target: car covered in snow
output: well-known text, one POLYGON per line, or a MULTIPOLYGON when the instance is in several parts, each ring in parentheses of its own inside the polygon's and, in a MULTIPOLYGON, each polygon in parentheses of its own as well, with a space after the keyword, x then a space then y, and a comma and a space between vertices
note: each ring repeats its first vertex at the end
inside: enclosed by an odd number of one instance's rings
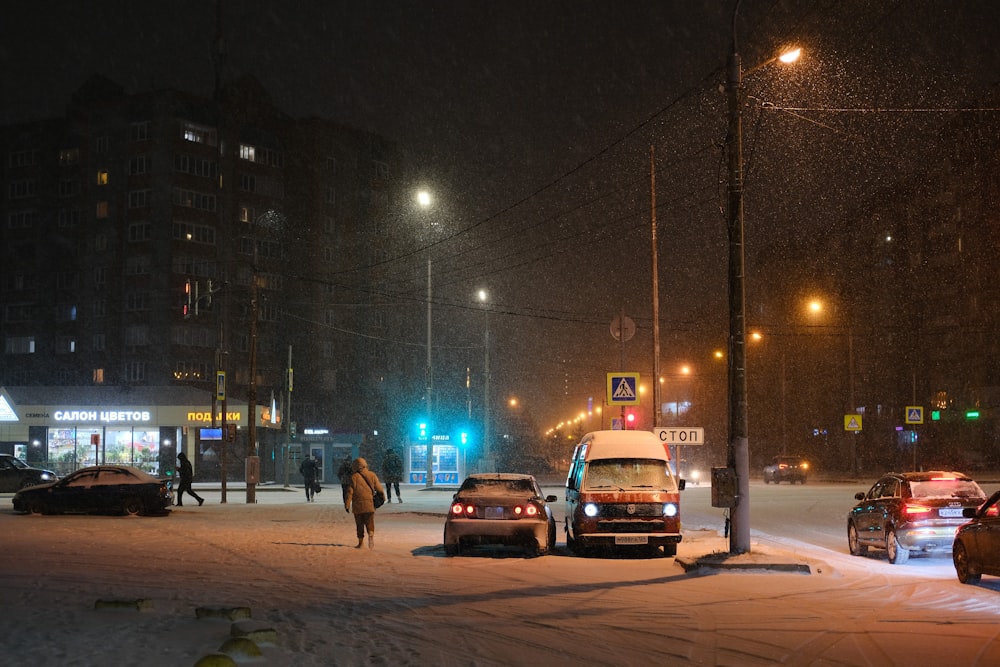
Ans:
POLYGON ((19 491, 12 497, 15 512, 41 514, 79 513, 136 515, 141 514, 162 514, 173 501, 173 494, 166 481, 160 480, 137 468, 123 465, 100 465, 82 468, 64 477, 58 481, 30 487, 19 491))
POLYGON ((555 546, 556 532, 554 517, 548 503, 556 502, 556 495, 545 496, 533 475, 514 473, 476 473, 468 476, 454 496, 445 521, 444 538, 445 553, 450 556, 460 555, 465 548, 481 545, 506 545, 523 547, 530 555, 542 555, 550 552, 555 546))

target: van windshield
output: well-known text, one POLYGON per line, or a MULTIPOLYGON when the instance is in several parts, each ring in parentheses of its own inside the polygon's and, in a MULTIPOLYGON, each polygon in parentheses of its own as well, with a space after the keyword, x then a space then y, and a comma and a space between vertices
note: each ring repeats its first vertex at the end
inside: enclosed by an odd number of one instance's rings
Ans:
POLYGON ((644 488, 674 490, 676 485, 664 461, 655 459, 640 459, 627 458, 623 459, 600 459, 589 462, 583 488, 588 490, 607 489, 617 489, 622 490, 644 488))

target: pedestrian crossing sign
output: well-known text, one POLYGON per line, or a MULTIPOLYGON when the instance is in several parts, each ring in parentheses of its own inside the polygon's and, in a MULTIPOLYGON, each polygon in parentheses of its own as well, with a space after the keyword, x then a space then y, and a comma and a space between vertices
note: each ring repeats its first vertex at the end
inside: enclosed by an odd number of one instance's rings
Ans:
POLYGON ((858 432, 862 430, 862 414, 846 414, 844 417, 844 427, 845 431, 849 431, 858 432))
POLYGON ((906 416, 905 423, 910 424, 924 424, 923 407, 921 406, 906 406, 906 416))
POLYGON ((607 373, 607 405, 639 405, 639 400, 638 389, 639 373, 617 372, 617 373, 607 373))

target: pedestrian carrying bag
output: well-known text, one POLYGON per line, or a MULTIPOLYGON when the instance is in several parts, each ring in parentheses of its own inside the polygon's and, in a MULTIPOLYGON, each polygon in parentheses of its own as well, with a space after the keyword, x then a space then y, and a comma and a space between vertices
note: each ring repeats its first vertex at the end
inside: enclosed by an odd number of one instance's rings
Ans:
POLYGON ((380 490, 376 491, 370 482, 367 477, 360 473, 359 473, 369 486, 373 493, 373 498, 374 506, 376 509, 382 506, 385 502, 386 498, 384 492, 380 490))
POLYGON ((318 493, 322 491, 322 487, 320 483, 321 482, 315 481, 313 483, 313 491, 314 493, 318 493))

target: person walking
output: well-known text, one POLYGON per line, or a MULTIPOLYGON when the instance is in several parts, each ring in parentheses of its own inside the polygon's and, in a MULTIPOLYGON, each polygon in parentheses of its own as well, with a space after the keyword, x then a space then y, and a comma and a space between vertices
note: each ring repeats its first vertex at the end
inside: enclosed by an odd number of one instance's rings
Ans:
POLYGON ((303 477, 305 486, 305 491, 307 502, 314 502, 314 497, 318 474, 318 468, 317 461, 311 455, 307 455, 300 465, 299 470, 303 477))
POLYGON ((353 511, 358 539, 358 543, 355 548, 360 549, 364 542, 365 529, 368 534, 368 549, 374 549, 375 515, 375 507, 374 496, 376 492, 385 492, 376 474, 368 468, 367 461, 363 458, 359 457, 353 461, 353 472, 345 501, 345 509, 349 514, 353 511))
POLYGON ((342 487, 342 498, 346 504, 348 489, 351 483, 351 479, 353 472, 353 463, 350 454, 346 454, 338 470, 337 474, 342 487))
POLYGON ((177 492, 176 503, 178 507, 183 506, 183 494, 186 492, 195 498, 198 502, 199 506, 203 505, 204 499, 196 494, 192 489, 193 475, 193 469, 192 465, 184 452, 180 452, 177 457, 180 462, 178 469, 178 475, 180 482, 177 492))
POLYGON ((392 448, 387 448, 383 459, 382 470, 386 486, 387 501, 391 502, 393 488, 395 490, 398 503, 402 503, 400 492, 400 485, 403 475, 403 464, 399 455, 392 448))

